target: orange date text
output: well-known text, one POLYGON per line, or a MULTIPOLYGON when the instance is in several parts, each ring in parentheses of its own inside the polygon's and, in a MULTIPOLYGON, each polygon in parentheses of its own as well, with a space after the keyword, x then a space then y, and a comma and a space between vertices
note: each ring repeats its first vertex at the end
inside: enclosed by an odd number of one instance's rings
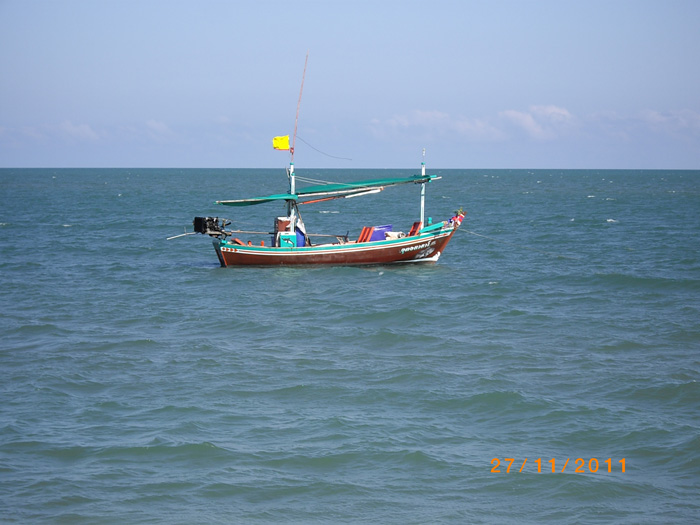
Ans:
POLYGON ((577 458, 571 461, 571 458, 559 459, 553 458, 543 461, 542 458, 532 459, 528 465, 528 458, 523 458, 522 463, 514 458, 493 458, 491 461, 492 466, 491 471, 493 473, 535 472, 540 473, 545 472, 558 473, 571 472, 575 473, 620 472, 625 473, 626 463, 625 458, 618 460, 610 458, 600 461, 596 458, 577 458))

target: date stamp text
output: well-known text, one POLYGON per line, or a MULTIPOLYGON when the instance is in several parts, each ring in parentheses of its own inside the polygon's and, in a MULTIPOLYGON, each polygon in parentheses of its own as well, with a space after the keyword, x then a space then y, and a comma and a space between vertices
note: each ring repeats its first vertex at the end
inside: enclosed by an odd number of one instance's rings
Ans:
POLYGON ((555 457, 543 462, 542 458, 531 461, 527 468, 528 458, 525 458, 520 465, 520 460, 513 466, 516 461, 516 458, 493 458, 491 461, 492 466, 491 473, 497 473, 532 472, 535 468, 538 473, 546 472, 557 473, 564 473, 569 466, 568 472, 580 473, 615 472, 620 472, 625 473, 626 463, 624 458, 617 460, 610 458, 600 461, 596 458, 577 458, 570 464, 570 458, 557 461, 555 457))

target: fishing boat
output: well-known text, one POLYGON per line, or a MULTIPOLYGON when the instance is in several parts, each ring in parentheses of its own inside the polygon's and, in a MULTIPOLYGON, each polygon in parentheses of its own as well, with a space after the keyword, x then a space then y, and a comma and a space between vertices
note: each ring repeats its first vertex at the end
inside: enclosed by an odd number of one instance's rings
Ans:
POLYGON ((217 217, 194 217, 194 232, 211 236, 221 267, 248 265, 257 266, 328 265, 380 265, 396 263, 436 263, 464 218, 464 213, 460 209, 448 220, 435 223, 424 223, 425 207, 425 185, 442 177, 424 174, 424 162, 421 175, 346 183, 325 184, 296 188, 293 162, 288 170, 290 185, 288 193, 245 199, 216 201, 220 205, 241 207, 281 201, 286 202, 287 215, 274 218, 273 230, 268 232, 227 229, 232 221, 217 217), (421 186, 421 203, 420 218, 406 232, 393 230, 393 225, 366 225, 360 228, 358 237, 351 239, 348 235, 308 234, 299 210, 299 206, 335 199, 349 198, 376 193, 390 186, 413 183, 421 186), (270 235, 267 245, 264 238, 259 244, 243 241, 236 237, 245 234, 270 235))
POLYGON ((426 185, 442 177, 425 174, 425 149, 420 174, 409 177, 377 179, 346 183, 328 182, 298 188, 294 165, 294 153, 301 95, 306 68, 305 64, 291 147, 288 135, 273 138, 273 149, 290 151, 291 158, 287 172, 289 185, 286 193, 251 198, 215 201, 218 205, 238 207, 285 202, 287 214, 274 218, 272 231, 251 231, 227 229, 232 223, 229 219, 216 217, 194 217, 194 231, 182 235, 201 234, 212 236, 215 250, 222 267, 237 266, 355 265, 381 265, 399 263, 436 263, 464 218, 464 213, 460 207, 450 219, 435 223, 430 218, 425 222, 425 197, 426 185), (404 184, 420 184, 420 218, 404 231, 394 230, 393 225, 362 225, 356 238, 350 238, 349 233, 342 235, 308 233, 299 210, 299 206, 339 199, 346 199, 378 193, 389 187, 404 184), (257 244, 240 240, 244 234, 262 235, 263 239, 257 244))

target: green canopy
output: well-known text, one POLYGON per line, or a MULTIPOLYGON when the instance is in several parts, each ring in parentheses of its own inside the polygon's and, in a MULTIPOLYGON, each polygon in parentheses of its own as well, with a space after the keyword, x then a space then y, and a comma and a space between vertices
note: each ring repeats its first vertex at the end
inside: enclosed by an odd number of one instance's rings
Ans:
POLYGON ((297 190, 297 196, 303 196, 339 195, 347 193, 356 193, 375 188, 410 183, 419 183, 428 182, 439 177, 432 175, 421 176, 417 175, 407 178, 393 178, 369 180, 346 183, 341 183, 325 184, 306 187, 297 190))
POLYGON ((230 200, 216 201, 216 204, 228 205, 229 206, 246 206, 281 200, 296 200, 298 195, 293 195, 286 193, 288 194, 279 194, 262 197, 252 198, 246 199, 230 200))
POLYGON ((347 183, 335 183, 310 186, 298 189, 295 194, 279 194, 262 197, 243 199, 218 201, 215 203, 232 206, 245 206, 280 200, 295 201, 302 197, 327 196, 335 195, 340 196, 348 196, 383 187, 402 184, 413 183, 425 183, 441 177, 434 175, 415 175, 411 177, 401 178, 391 178, 370 180, 347 183))

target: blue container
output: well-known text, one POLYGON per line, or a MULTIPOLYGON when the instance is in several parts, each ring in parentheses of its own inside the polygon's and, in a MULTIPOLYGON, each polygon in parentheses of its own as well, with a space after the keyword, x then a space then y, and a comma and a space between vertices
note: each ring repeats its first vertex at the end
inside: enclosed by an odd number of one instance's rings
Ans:
POLYGON ((304 247, 306 244, 306 240, 304 235, 300 228, 296 227, 296 246, 299 247, 304 247))
POLYGON ((385 232, 392 232, 393 225, 385 225, 381 226, 375 226, 372 234, 369 241, 385 240, 385 232))

